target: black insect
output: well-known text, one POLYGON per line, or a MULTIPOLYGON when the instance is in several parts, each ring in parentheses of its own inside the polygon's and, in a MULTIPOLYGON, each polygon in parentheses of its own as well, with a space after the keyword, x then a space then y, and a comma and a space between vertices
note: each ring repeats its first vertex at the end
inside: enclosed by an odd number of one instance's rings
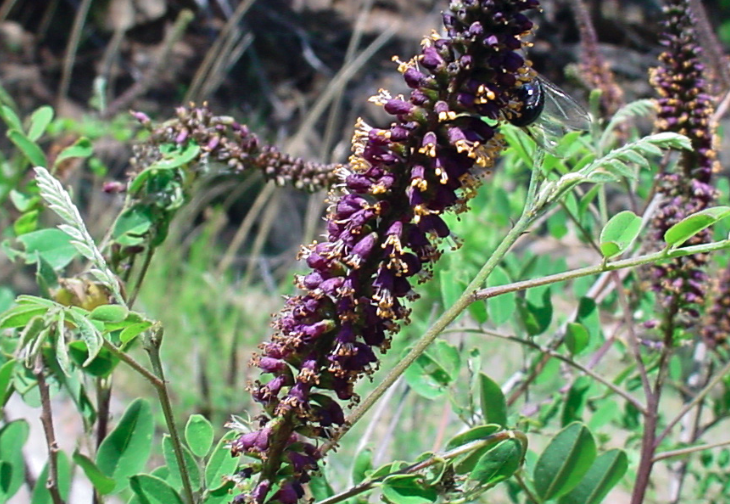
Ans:
POLYGON ((518 91, 518 98, 523 104, 520 115, 511 119, 510 123, 523 129, 541 146, 552 152, 562 137, 570 131, 581 131, 590 129, 591 118, 584 108, 565 92, 540 75, 532 81, 524 84, 518 91))

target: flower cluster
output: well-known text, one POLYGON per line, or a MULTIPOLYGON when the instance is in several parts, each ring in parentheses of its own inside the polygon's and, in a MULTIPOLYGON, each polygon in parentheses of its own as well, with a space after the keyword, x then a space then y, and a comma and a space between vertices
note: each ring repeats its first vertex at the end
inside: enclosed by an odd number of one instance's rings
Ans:
POLYGON ((702 335, 705 341, 714 347, 725 344, 730 337, 730 267, 727 267, 721 274, 713 297, 712 304, 709 309, 702 328, 702 335))
POLYGON ((253 170, 260 170, 268 180, 274 180, 280 187, 289 184, 298 189, 312 191, 331 187, 337 179, 334 171, 342 165, 336 164, 330 165, 307 161, 282 153, 275 147, 261 143, 257 136, 244 125, 239 124, 230 117, 213 115, 205 102, 200 108, 192 104, 188 107, 177 107, 176 117, 154 128, 151 120, 142 112, 132 112, 136 119, 151 132, 148 139, 135 147, 134 156, 131 160, 132 176, 162 157, 160 147, 167 144, 182 146, 192 141, 201 148, 198 157, 192 165, 199 167, 206 167, 210 161, 225 165, 228 170, 234 173, 253 170))
POLYGON ((251 385, 252 396, 264 406, 264 413, 255 419, 254 429, 239 436, 231 445, 233 455, 245 454, 257 460, 239 472, 248 488, 244 501, 293 503, 303 496, 303 486, 322 459, 317 444, 346 422, 340 401, 357 402, 353 383, 374 372, 378 365, 377 353, 388 350, 390 337, 410 316, 406 301, 416 298, 410 282, 428 278, 432 265, 440 256, 439 242, 451 234, 441 215, 448 211, 464 212, 482 173, 488 173, 504 144, 496 129, 500 121, 520 116, 519 86, 535 77, 520 52, 533 25, 524 12, 538 7, 537 0, 453 0, 443 16, 447 35, 433 34, 424 41, 421 54, 398 67, 411 91, 409 97, 392 97, 383 90, 373 100, 395 118, 390 126, 381 130, 358 121, 350 163, 337 171, 342 181, 330 193, 326 240, 303 248, 302 257, 312 272, 298 278, 297 285, 304 293, 289 299, 274 321, 275 333, 252 362, 268 377, 251 385))
MULTIPOLYGON (((714 199, 716 193, 710 182, 716 163, 716 154, 713 148, 714 128, 711 119, 713 108, 712 100, 706 92, 707 84, 703 77, 704 67, 699 58, 700 50, 691 19, 690 1, 685 0, 670 0, 665 8, 665 27, 662 43, 666 48, 659 58, 661 66, 651 72, 651 82, 659 94, 656 126, 658 130, 680 133, 690 138, 694 151, 684 151, 675 173, 660 175, 659 190, 664 198, 653 222, 657 240, 661 242, 667 229, 687 216, 708 207, 714 199)), ((697 307, 704 303, 707 276, 704 269, 707 259, 703 254, 678 259, 668 264, 655 266, 652 271, 654 287, 667 314, 671 317, 680 314, 684 326, 692 325, 699 314, 697 307)), ((705 243, 712 238, 707 231, 694 236, 686 245, 705 243)))

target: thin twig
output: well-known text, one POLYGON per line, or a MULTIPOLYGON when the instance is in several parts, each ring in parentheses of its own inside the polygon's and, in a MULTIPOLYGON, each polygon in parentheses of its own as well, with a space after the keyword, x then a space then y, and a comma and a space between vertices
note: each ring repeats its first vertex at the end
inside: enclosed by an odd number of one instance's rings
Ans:
POLYGON ((538 344, 530 340, 523 339, 515 336, 505 335, 492 331, 477 329, 465 330, 467 331, 490 336, 517 343, 539 351, 546 355, 557 359, 575 368, 584 373, 622 397, 644 414, 647 408, 635 397, 599 374, 568 357, 550 348, 538 344))
POLYGON ((162 341, 163 331, 161 325, 152 330, 143 340, 143 346, 148 354, 159 384, 157 388, 158 395, 170 436, 183 485, 184 497, 187 504, 192 504, 195 502, 189 472, 183 454, 183 447, 174 418, 159 351, 162 341))
POLYGON ((189 9, 184 9, 179 14, 172 28, 165 39, 162 50, 159 56, 152 65, 139 80, 112 102, 111 102, 102 115, 103 118, 107 118, 112 117, 129 106, 135 98, 145 93, 152 85, 157 83, 162 69, 169 64, 169 60, 174 46, 181 38, 190 23, 194 18, 194 14, 189 9))
POLYGON ((714 71, 723 89, 730 89, 730 72, 722 45, 718 40, 713 27, 707 16, 705 8, 700 0, 689 0, 690 8, 690 18, 696 30, 697 35, 701 43, 704 56, 710 60, 708 67, 714 71))
MULTIPOLYGON (((682 392, 683 400, 689 400, 694 393, 706 385, 711 376, 711 362, 708 356, 708 349, 704 341, 700 340, 695 346, 693 357, 694 370, 686 379, 686 392, 682 392)), ((687 445, 695 443, 699 439, 700 431, 700 424, 704 403, 700 402, 691 418, 687 416, 682 421, 682 429, 678 437, 679 442, 687 445)), ((687 474, 688 460, 681 460, 671 465, 671 475, 669 486, 671 504, 678 504, 682 501, 681 493, 687 474)))
POLYGON ((92 2, 92 0, 82 0, 75 17, 65 55, 64 60, 61 80, 58 91, 57 98, 57 106, 60 106, 62 101, 66 98, 70 85, 75 59, 84 25, 92 2))
POLYGON ((690 402, 686 403, 677 415, 670 421, 662 432, 657 436, 656 443, 658 445, 662 442, 671 431, 674 426, 691 410, 704 399, 707 394, 717 385, 723 381, 728 373, 730 373, 730 360, 723 367, 695 397, 690 402))
MULTIPOLYGON (((621 280, 614 271, 611 276, 614 281, 619 303, 624 315, 626 327, 629 337, 629 344, 634 355, 634 357, 640 377, 645 396, 648 400, 653 395, 646 366, 642 357, 639 342, 635 332, 633 316, 621 280)), ((643 415, 647 415, 647 411, 643 411, 643 415)))
POLYGON ((141 375, 150 382, 151 385, 157 389, 162 385, 161 380, 133 358, 126 353, 122 351, 106 339, 103 339, 103 346, 141 375))
POLYGON ((127 305, 130 309, 134 304, 138 296, 144 279, 149 269, 156 248, 150 245, 147 245, 141 270, 136 279, 134 287, 127 301, 127 305))
POLYGON ((220 276, 229 269, 235 258, 237 252, 253 227, 259 216, 276 191, 276 185, 272 182, 267 184, 259 193, 228 246, 222 257, 216 269, 216 274, 220 276))
POLYGON ((4 22, 14 6, 17 0, 6 0, 0 8, 0 23, 4 22))
POLYGON ((226 24, 213 44, 206 54, 201 64, 195 74, 185 97, 185 102, 194 101, 199 97, 202 87, 214 64, 220 56, 223 48, 226 44, 234 29, 238 29, 241 20, 254 2, 254 0, 243 0, 237 7, 233 14, 228 20, 226 24))
POLYGON ((730 445, 730 440, 716 443, 691 446, 679 449, 663 452, 655 455, 653 462, 657 462, 669 458, 686 455, 698 452, 730 445))
POLYGON ((45 367, 40 353, 36 360, 34 370, 34 374, 38 383, 42 410, 40 419, 42 424, 48 448, 48 478, 46 486, 54 504, 65 504, 60 494, 58 476, 58 456, 59 448, 55 436, 49 389, 44 376, 45 367))

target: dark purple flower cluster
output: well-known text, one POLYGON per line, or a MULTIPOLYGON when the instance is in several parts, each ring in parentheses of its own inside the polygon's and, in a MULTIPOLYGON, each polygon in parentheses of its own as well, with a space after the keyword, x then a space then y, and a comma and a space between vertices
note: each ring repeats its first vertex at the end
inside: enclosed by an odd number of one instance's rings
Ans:
POLYGON ((339 401, 355 402, 354 382, 378 368, 377 352, 387 351, 391 336, 411 313, 405 302, 415 297, 410 282, 427 278, 432 265, 442 254, 437 244, 451 233, 441 216, 448 211, 464 212, 482 173, 489 172, 504 144, 496 129, 498 121, 518 116, 521 105, 517 92, 521 85, 535 77, 520 52, 533 24, 523 12, 538 7, 537 0, 453 0, 443 17, 447 33, 444 38, 434 34, 424 41, 421 55, 398 67, 411 91, 409 97, 392 97, 383 90, 373 99, 395 118, 390 127, 381 130, 358 121, 350 163, 338 171, 342 181, 330 194, 326 241, 305 247, 302 256, 312 271, 296 281, 303 294, 290 298, 274 322, 275 333, 252 362, 269 378, 252 384, 251 393, 265 407, 252 432, 247 432, 232 443, 232 453, 258 459, 242 473, 247 477, 257 475, 244 499, 255 503, 270 501, 291 504, 303 496, 303 487, 321 457, 316 441, 326 439, 346 421, 339 401))
POLYGON ((198 158, 191 164, 195 167, 206 167, 209 162, 214 162, 225 166, 232 173, 254 170, 260 170, 268 180, 274 180, 280 187, 289 184, 298 189, 312 191, 331 187, 338 180, 334 172, 342 165, 336 164, 324 164, 307 161, 281 152, 275 147, 261 143, 256 135, 245 126, 238 123, 229 116, 214 116, 205 102, 200 108, 193 104, 189 107, 177 107, 176 117, 158 126, 153 126, 151 120, 142 112, 133 112, 134 117, 151 132, 148 139, 135 147, 134 156, 131 161, 133 175, 162 158, 160 147, 166 144, 185 145, 191 141, 200 147, 198 158))
MULTIPOLYGON (((656 130, 680 133, 690 138, 694 151, 684 151, 675 173, 660 175, 658 188, 663 200, 653 222, 657 241, 661 242, 667 229, 687 216, 710 206, 716 195, 710 181, 716 164, 716 154, 713 148, 714 126, 711 122, 713 107, 712 100, 706 92, 707 84, 703 76, 704 67, 699 58, 700 50, 692 24, 690 4, 687 0, 670 0, 665 8, 665 27, 662 43, 666 48, 659 58, 661 66, 651 72, 651 81, 659 94, 656 130)), ((707 259, 704 254, 680 258, 668 264, 654 266, 652 273, 654 286, 667 315, 673 319, 677 314, 684 327, 693 324, 699 314, 698 307, 704 303, 707 279, 704 269, 707 259)), ((705 243, 712 238, 707 231, 694 236, 686 245, 705 243)))

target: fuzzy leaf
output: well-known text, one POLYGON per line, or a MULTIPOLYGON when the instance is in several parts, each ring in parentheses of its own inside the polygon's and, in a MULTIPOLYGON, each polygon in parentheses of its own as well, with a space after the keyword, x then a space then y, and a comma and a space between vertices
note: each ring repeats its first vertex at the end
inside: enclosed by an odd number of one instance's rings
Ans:
POLYGON ((31 116, 31 122, 27 136, 32 141, 36 141, 45 133, 46 129, 52 120, 54 115, 54 111, 52 107, 45 105, 35 110, 31 116))
POLYGON ((507 406, 505 398, 500 386, 484 373, 479 373, 481 410, 486 423, 491 424, 496 424, 505 427, 507 423, 507 406))
POLYGON ((640 232, 642 219, 630 211, 623 211, 611 218, 604 227, 600 236, 600 248, 602 255, 606 258, 610 258, 621 254, 629 248, 640 232))
POLYGON ((113 493, 117 493, 128 486, 130 476, 141 471, 144 467, 152 449, 152 438, 154 430, 154 422, 149 403, 143 399, 137 399, 130 404, 117 426, 104 440, 98 450, 96 462, 99 469, 103 474, 114 479, 115 483, 113 493))
POLYGON ((599 504, 613 487, 621 480, 628 468, 628 457, 624 451, 617 449, 613 449, 599 456, 578 485, 571 492, 559 499, 558 504, 599 504))
POLYGON ((27 136, 20 131, 15 129, 12 129, 7 132, 7 136, 13 144, 15 144, 31 163, 35 166, 40 166, 45 167, 47 162, 45 155, 38 145, 27 137, 27 136))
POLYGON ((212 425, 206 418, 199 414, 195 414, 190 416, 185 428, 185 439, 192 453, 198 457, 205 457, 211 449, 214 437, 214 430, 212 425))
POLYGON ((730 216, 730 207, 724 206, 708 208, 694 214, 690 215, 668 229, 664 235, 664 239, 667 244, 672 247, 677 247, 681 245, 690 238, 701 231, 730 216))
POLYGON ((535 490, 538 496, 545 501, 565 495, 578 485, 591 466, 596 457, 596 446, 592 435, 584 425, 576 422, 566 427, 556 435, 540 456, 535 466, 533 478, 535 490))
POLYGON ((386 478, 382 485, 382 489, 383 497, 389 502, 396 504, 425 504, 434 502, 438 499, 438 494, 435 489, 421 484, 421 476, 417 475, 395 475, 386 478))
POLYGON ((92 460, 77 451, 74 454, 72 458, 77 465, 81 467, 87 477, 97 491, 102 495, 106 495, 112 492, 115 487, 115 483, 113 479, 103 474, 92 460))
POLYGON ((167 483, 163 480, 154 476, 143 474, 130 477, 130 487, 142 504, 183 504, 182 500, 178 493, 167 483))

